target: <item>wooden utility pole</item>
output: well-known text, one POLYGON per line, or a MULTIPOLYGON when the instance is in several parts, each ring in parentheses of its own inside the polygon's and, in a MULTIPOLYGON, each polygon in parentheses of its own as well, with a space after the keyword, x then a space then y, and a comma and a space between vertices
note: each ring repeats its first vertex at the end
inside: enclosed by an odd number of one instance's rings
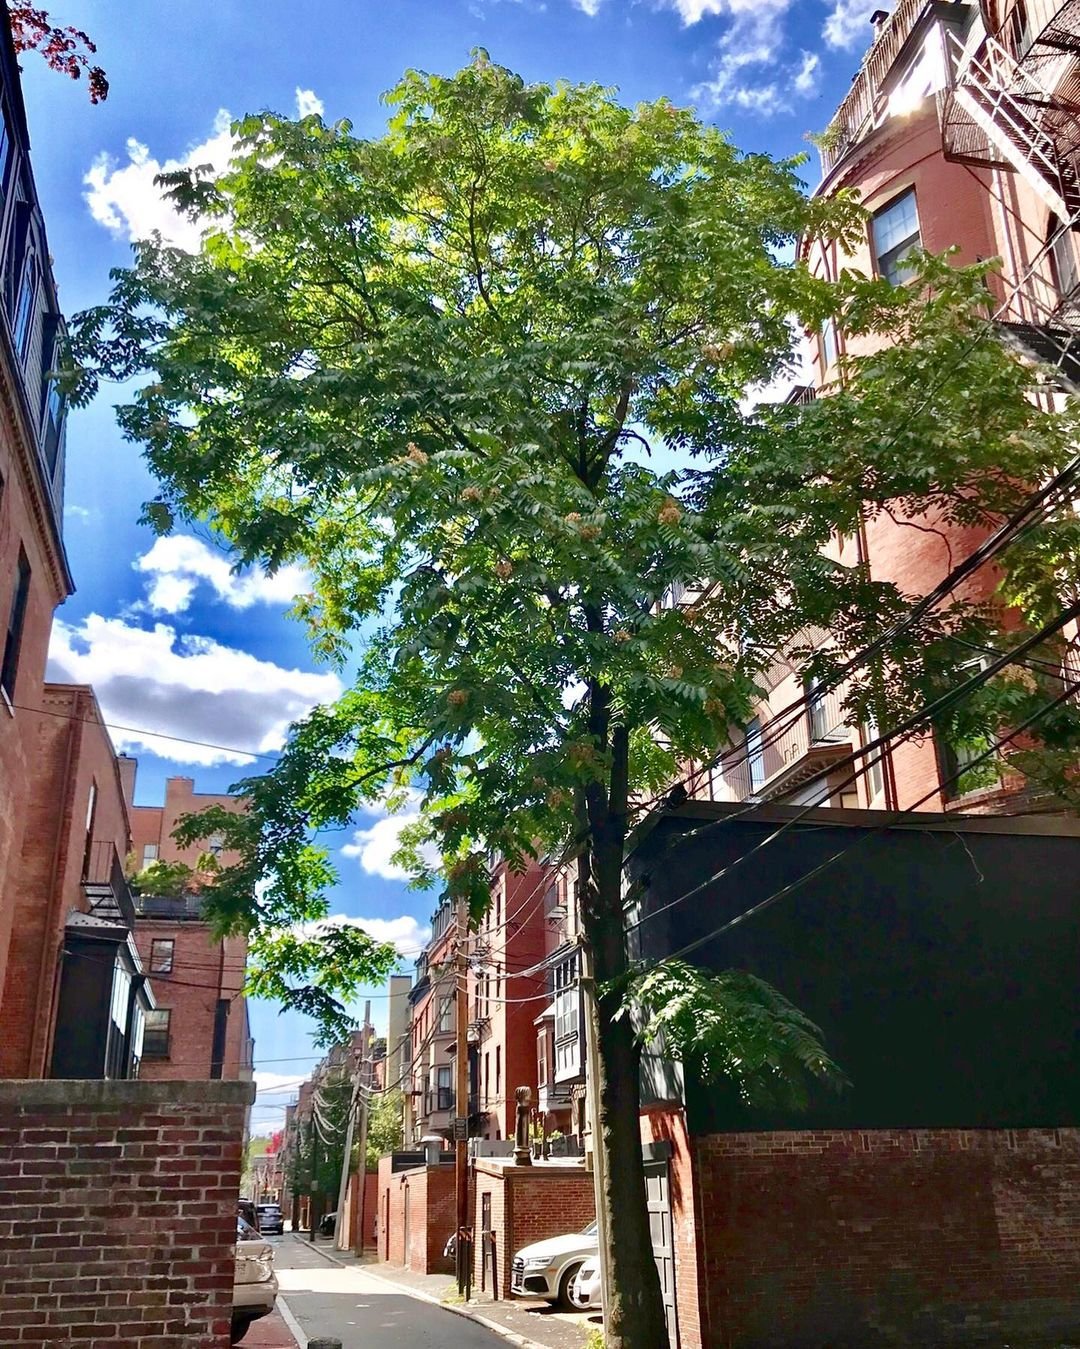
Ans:
POLYGON ((371 1039, 368 1033, 368 1016, 365 1012, 365 1052, 360 1071, 360 1110, 357 1178, 359 1186, 358 1227, 353 1244, 355 1253, 361 1257, 364 1253, 364 1240, 366 1216, 366 1179, 367 1173, 366 1156, 372 1076, 371 1039))
POLYGON ((465 1233, 468 1223, 468 1161, 467 1124, 469 1113, 469 1088, 467 1028, 468 1016, 467 954, 466 941, 468 914, 465 899, 457 901, 456 916, 457 935, 456 950, 456 1074, 454 1127, 457 1234, 455 1246, 457 1280, 459 1293, 463 1294, 466 1286, 466 1270, 467 1248, 465 1233))
MULTIPOLYGON (((370 1000, 365 1003, 365 1012, 361 1035, 362 1046, 360 1059, 354 1069, 353 1091, 348 1116, 338 1192, 334 1237, 334 1249, 344 1250, 345 1215, 355 1121, 358 1101, 363 1101, 362 1085, 363 1065, 367 1055, 371 1005, 370 1000)), ((360 1147, 366 1147, 366 1102, 364 1102, 364 1139, 360 1147)), ((362 1159, 360 1171, 362 1177, 367 1171, 362 1159)))

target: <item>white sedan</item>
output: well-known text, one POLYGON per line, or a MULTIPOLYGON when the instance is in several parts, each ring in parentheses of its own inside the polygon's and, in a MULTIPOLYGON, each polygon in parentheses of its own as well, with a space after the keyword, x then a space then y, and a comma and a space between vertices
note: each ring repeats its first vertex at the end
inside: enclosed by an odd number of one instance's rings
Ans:
POLYGON ((511 1267, 511 1293, 516 1296, 543 1298, 567 1308, 583 1310, 575 1300, 576 1279, 581 1266, 597 1249, 597 1226, 594 1221, 582 1232, 556 1237, 527 1246, 516 1252, 511 1267))
POLYGON ((591 1257, 581 1266, 577 1274, 571 1300, 576 1308, 590 1310, 602 1308, 601 1282, 599 1262, 596 1257, 591 1257))
POLYGON ((240 1217, 238 1223, 234 1279, 231 1342, 236 1345, 244 1336, 252 1323, 273 1312, 278 1289, 278 1284, 274 1267, 274 1248, 240 1217))

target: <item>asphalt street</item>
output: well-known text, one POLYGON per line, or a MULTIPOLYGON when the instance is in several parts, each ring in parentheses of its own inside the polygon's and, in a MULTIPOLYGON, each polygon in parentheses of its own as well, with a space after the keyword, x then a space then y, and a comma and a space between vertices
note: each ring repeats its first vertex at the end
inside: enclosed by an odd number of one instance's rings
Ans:
POLYGON ((304 1245, 287 1237, 274 1241, 280 1295, 308 1338, 333 1337, 340 1339, 344 1349, 456 1349, 505 1349, 505 1341, 486 1329, 449 1311, 395 1291, 392 1286, 358 1268, 341 1268, 304 1245))

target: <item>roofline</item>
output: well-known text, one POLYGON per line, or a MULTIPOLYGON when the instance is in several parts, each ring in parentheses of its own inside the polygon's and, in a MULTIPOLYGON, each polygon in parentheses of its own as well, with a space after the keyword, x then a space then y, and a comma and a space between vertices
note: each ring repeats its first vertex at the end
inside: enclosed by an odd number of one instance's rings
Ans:
POLYGON ((788 806, 768 803, 747 807, 746 803, 723 803, 691 800, 678 807, 659 810, 642 822, 628 837, 627 858, 631 855, 661 823, 667 820, 709 823, 722 821, 771 824, 805 823, 816 828, 827 827, 862 828, 869 831, 894 830, 914 832, 1080 839, 1080 818, 1063 815, 1038 814, 1006 816, 957 814, 915 811, 889 811, 857 808, 788 806))

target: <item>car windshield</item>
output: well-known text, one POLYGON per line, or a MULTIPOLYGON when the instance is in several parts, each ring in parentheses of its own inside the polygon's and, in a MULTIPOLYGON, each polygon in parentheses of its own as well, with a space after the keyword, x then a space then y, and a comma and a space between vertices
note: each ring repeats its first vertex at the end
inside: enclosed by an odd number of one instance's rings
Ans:
POLYGON ((278 1204, 265 1203, 267 1204, 260 1204, 257 1206, 260 1213, 275 1213, 281 1210, 278 1204))
POLYGON ((595 1236, 598 1232, 598 1225, 595 1220, 583 1230, 582 1235, 587 1236, 595 1236))
POLYGON ((245 1240, 258 1239, 259 1235, 255 1229, 241 1217, 237 1218, 237 1232, 238 1240, 245 1240))

